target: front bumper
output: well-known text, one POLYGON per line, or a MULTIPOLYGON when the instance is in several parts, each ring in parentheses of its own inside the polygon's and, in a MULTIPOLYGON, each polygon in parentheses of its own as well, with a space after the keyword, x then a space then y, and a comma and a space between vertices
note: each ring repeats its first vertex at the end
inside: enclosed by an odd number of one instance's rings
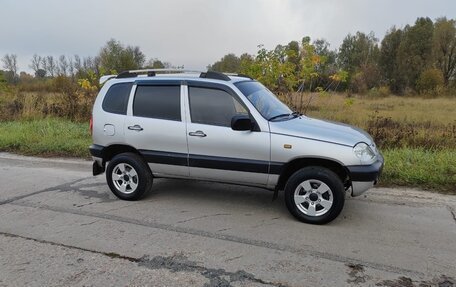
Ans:
POLYGON ((365 165, 347 166, 347 167, 352 185, 352 196, 358 196, 362 194, 376 184, 382 172, 384 164, 384 160, 383 156, 379 153, 377 161, 370 165, 365 165))

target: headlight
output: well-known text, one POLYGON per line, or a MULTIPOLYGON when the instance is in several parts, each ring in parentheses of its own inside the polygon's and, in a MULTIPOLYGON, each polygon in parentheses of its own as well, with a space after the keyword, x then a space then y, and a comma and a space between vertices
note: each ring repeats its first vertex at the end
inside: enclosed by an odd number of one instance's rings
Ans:
POLYGON ((353 149, 354 154, 363 162, 368 162, 373 160, 376 156, 376 155, 372 149, 365 143, 363 142, 359 142, 361 143, 356 144, 354 148, 353 149))

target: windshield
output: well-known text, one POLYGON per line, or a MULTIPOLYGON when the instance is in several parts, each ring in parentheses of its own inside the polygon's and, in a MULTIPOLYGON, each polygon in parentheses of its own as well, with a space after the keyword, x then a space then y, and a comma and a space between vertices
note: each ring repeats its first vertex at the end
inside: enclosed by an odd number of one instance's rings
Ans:
POLYGON ((287 116, 293 114, 291 110, 283 103, 270 91, 260 83, 255 81, 246 81, 244 82, 235 83, 235 85, 247 98, 251 102, 264 118, 269 120, 283 116, 287 116))

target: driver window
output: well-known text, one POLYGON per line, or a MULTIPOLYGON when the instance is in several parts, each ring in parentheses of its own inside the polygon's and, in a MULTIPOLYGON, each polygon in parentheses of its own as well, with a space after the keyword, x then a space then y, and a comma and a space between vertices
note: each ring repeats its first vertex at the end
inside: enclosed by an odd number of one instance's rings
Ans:
POLYGON ((189 87, 189 97, 191 121, 194 123, 231 127, 231 120, 233 116, 243 114, 248 115, 246 108, 236 99, 228 93, 222 90, 209 88, 189 87))

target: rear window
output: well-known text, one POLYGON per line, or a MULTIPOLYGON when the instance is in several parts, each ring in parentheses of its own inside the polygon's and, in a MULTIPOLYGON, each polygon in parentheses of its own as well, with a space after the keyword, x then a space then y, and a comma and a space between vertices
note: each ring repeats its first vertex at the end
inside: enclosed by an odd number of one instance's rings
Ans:
POLYGON ((180 96, 180 86, 138 86, 136 90, 133 106, 133 115, 135 116, 152 118, 169 120, 180 121, 181 119, 180 96))
POLYGON ((111 86, 108 90, 104 98, 102 105, 103 110, 110 113, 121 114, 125 115, 127 110, 127 106, 130 92, 132 87, 132 83, 119 83, 111 86))

